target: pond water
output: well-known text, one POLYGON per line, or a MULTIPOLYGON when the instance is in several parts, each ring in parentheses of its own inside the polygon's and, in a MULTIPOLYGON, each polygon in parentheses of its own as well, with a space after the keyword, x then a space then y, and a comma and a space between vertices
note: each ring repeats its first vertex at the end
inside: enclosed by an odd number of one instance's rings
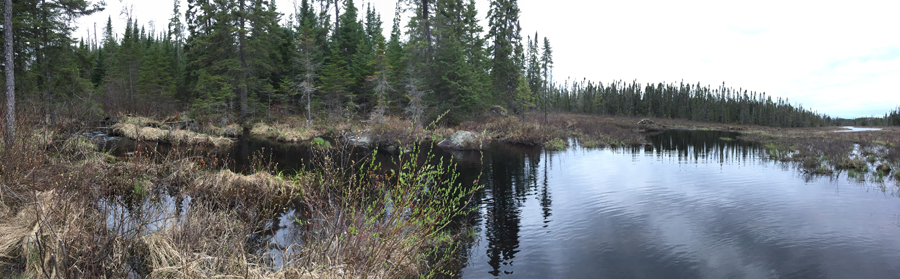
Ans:
MULTIPOLYGON (((447 152, 435 148, 436 155, 446 158, 453 155, 460 172, 459 181, 470 181, 479 176, 484 189, 476 194, 476 209, 467 220, 477 233, 453 271, 462 278, 896 278, 900 271, 900 205, 897 183, 889 178, 840 172, 830 176, 811 176, 798 171, 794 165, 767 160, 764 148, 737 140, 737 133, 710 131, 667 131, 649 138, 651 146, 622 148, 586 149, 575 143, 566 151, 545 151, 540 148, 493 144, 484 152, 447 152)), ((267 160, 285 171, 300 169, 310 157, 308 148, 257 141, 243 141, 230 150, 233 171, 246 171, 254 154, 270 154, 267 160)), ((273 220, 271 235, 260 235, 259 246, 288 246, 301 240, 292 221, 301 215, 291 208, 273 220)), ((189 207, 190 200, 166 200, 170 206, 189 207)), ((385 162, 390 157, 380 154, 385 162)))
MULTIPOLYGON (((465 266, 458 271, 462 278, 853 278, 896 278, 900 272, 900 201, 894 194, 897 188, 893 181, 869 182, 849 178, 844 174, 823 177, 805 176, 791 165, 766 160, 759 147, 733 140, 734 134, 718 132, 670 131, 653 137, 651 147, 616 149, 593 149, 571 148, 565 151, 547 152, 535 149, 496 145, 484 154, 484 189, 480 197, 480 208, 471 221, 479 233, 476 241, 470 245, 465 266)), ((463 163, 463 171, 475 169, 474 163, 463 163)))
POLYGON ((846 129, 844 130, 838 130, 834 132, 853 132, 872 131, 879 131, 883 129, 881 128, 862 128, 850 126, 844 126, 840 128, 846 129))

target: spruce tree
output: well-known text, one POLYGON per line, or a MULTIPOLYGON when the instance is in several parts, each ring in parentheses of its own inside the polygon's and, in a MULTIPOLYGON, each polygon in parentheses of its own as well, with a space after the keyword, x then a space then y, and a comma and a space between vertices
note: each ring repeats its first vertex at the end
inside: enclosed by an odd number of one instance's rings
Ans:
POLYGON ((309 6, 308 0, 302 0, 299 13, 299 37, 296 43, 296 53, 295 60, 300 66, 296 79, 297 89, 302 95, 302 103, 305 103, 307 118, 307 126, 311 125, 312 117, 312 96, 317 90, 316 82, 318 75, 318 71, 321 66, 319 45, 316 39, 315 31, 318 27, 318 22, 312 7, 309 6))
MULTIPOLYGON (((400 27, 401 8, 400 1, 398 1, 396 7, 390 38, 387 44, 386 52, 388 63, 392 67, 392 72, 390 77, 390 83, 395 84, 400 84, 402 77, 405 72, 405 51, 400 39, 401 34, 400 27)), ((403 95, 402 88, 398 88, 392 91, 388 99, 390 103, 399 103, 403 95)))
POLYGON ((379 123, 383 121, 383 115, 387 112, 388 104, 388 95, 393 89, 389 79, 392 74, 392 70, 387 60, 385 43, 382 35, 376 34, 380 39, 376 40, 377 42, 376 57, 369 63, 375 71, 368 79, 372 87, 374 107, 370 115, 370 120, 379 123))
POLYGON ((516 104, 519 76, 522 72, 522 56, 523 50, 521 42, 521 28, 519 24, 519 10, 516 0, 492 0, 488 14, 489 28, 488 37, 491 43, 489 48, 492 56, 491 67, 491 76, 496 99, 504 103, 516 113, 523 113, 522 109, 516 104))

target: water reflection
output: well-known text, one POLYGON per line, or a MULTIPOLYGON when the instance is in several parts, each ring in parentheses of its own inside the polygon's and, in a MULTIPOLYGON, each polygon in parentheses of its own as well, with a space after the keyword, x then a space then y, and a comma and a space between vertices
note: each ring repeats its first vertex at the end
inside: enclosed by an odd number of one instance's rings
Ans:
MULTIPOLYGON (((669 131, 650 138, 651 146, 610 149, 574 149, 548 153, 535 148, 495 145, 484 153, 481 201, 480 210, 471 223, 482 232, 469 252, 466 265, 457 273, 465 278, 503 277, 519 278, 891 278, 900 272, 900 246, 897 198, 872 191, 846 179, 804 176, 784 163, 767 161, 760 146, 736 140, 737 133, 701 131, 669 131)), ((463 171, 476 169, 472 164, 461 162, 463 171)))

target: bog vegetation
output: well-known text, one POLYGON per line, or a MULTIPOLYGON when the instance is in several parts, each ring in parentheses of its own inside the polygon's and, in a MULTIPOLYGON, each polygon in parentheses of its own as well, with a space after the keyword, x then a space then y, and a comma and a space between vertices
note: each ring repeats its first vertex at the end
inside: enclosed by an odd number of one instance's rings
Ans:
MULTIPOLYGON (((300 0, 291 15, 278 14, 274 0, 189 0, 184 8, 175 0, 170 21, 148 29, 133 10, 126 10, 125 33, 117 33, 112 20, 76 39, 72 19, 104 10, 103 1, 67 0, 4 1, 5 98, 0 177, 0 273, 32 277, 123 277, 188 278, 226 276, 257 277, 410 277, 446 274, 444 269, 459 246, 447 225, 467 212, 466 200, 477 187, 459 187, 452 165, 437 163, 415 149, 399 148, 397 168, 385 173, 369 159, 353 159, 346 145, 325 138, 372 136, 376 145, 406 144, 450 136, 456 129, 474 131, 489 139, 565 150, 570 136, 586 147, 645 144, 642 132, 667 128, 657 124, 636 124, 635 118, 667 119, 676 126, 694 125, 689 120, 722 123, 723 130, 737 124, 783 127, 813 127, 852 123, 859 125, 900 125, 900 109, 878 118, 834 119, 783 99, 739 88, 686 83, 561 81, 553 76, 553 49, 549 38, 521 32, 517 0, 492 0, 486 17, 479 15, 474 0, 398 0, 395 11, 378 11, 350 0, 300 0), (259 159, 256 173, 242 174, 230 172, 196 146, 228 147, 235 136, 252 136, 286 142, 310 142, 319 155, 315 171, 283 176, 259 159), (129 138, 172 143, 178 147, 173 152, 140 151, 124 159, 96 152, 97 143, 74 135, 103 125, 129 138), (289 207, 303 211, 294 224, 306 228, 302 246, 258 247, 255 237, 272 230, 272 221, 289 207), (385 38, 381 12, 396 14, 385 38), (411 15, 405 27, 398 19, 411 15), (168 216, 174 203, 178 216, 168 216)), ((832 160, 835 164, 855 169, 855 161, 832 160)))

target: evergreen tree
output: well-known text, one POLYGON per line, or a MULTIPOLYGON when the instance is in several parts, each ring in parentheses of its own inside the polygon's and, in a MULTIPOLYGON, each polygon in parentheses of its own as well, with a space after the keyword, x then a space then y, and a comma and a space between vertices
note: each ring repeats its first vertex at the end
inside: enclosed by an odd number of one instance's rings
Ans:
POLYGON ((305 102, 307 117, 307 125, 311 125, 312 113, 312 96, 317 90, 315 83, 321 63, 320 61, 319 46, 315 38, 315 31, 318 24, 313 10, 309 5, 308 0, 302 0, 299 15, 299 38, 296 43, 297 49, 295 60, 300 66, 299 74, 296 78, 298 84, 297 89, 302 94, 302 98, 305 102))
MULTIPOLYGON (((400 84, 403 72, 405 74, 405 51, 400 39, 401 32, 400 27, 401 8, 400 1, 398 1, 396 7, 390 38, 387 44, 387 48, 386 50, 388 63, 392 69, 389 79, 390 83, 395 84, 400 84)), ((399 103, 402 97, 402 90, 394 90, 389 94, 388 103, 399 103)))
POLYGON ((548 37, 543 37, 543 45, 541 59, 541 71, 543 74, 544 85, 543 94, 541 98, 541 108, 544 113, 546 123, 547 119, 548 110, 551 105, 550 102, 553 88, 552 77, 553 62, 552 53, 553 52, 548 37))
POLYGON ((467 5, 461 0, 438 0, 437 5, 437 12, 434 18, 434 29, 436 37, 434 65, 435 79, 431 82, 431 86, 435 91, 434 102, 437 106, 436 113, 451 111, 444 119, 454 124, 460 122, 473 112, 481 111, 485 106, 485 84, 480 76, 486 75, 480 62, 469 55, 474 47, 480 49, 480 34, 472 32, 478 30, 470 25, 477 24, 473 5, 467 5))
POLYGON ((492 57, 491 68, 491 74, 496 99, 503 102, 517 114, 523 112, 516 102, 518 79, 522 71, 522 56, 523 50, 521 42, 521 28, 519 24, 519 9, 516 0, 493 0, 490 4, 490 9, 488 13, 489 27, 488 37, 491 43, 490 48, 492 57))
POLYGON ((392 70, 387 60, 385 43, 382 35, 378 34, 376 36, 381 38, 377 44, 376 57, 370 64, 375 70, 374 74, 367 79, 372 84, 374 97, 374 107, 370 115, 370 119, 376 123, 379 123, 383 121, 383 117, 387 110, 388 102, 388 93, 393 90, 389 78, 392 74, 392 70))
POLYGON ((16 30, 13 35, 14 65, 22 74, 16 74, 16 82, 27 88, 26 92, 42 96, 44 116, 48 123, 56 124, 56 98, 60 96, 67 97, 91 88, 81 88, 82 80, 72 80, 73 77, 82 77, 77 68, 70 67, 76 55, 75 42, 70 36, 75 27, 70 25, 74 19, 103 10, 104 2, 93 3, 82 0, 20 0, 9 6, 14 11, 11 30, 16 30))
POLYGON ((331 56, 325 64, 322 70, 319 90, 323 105, 328 112, 330 118, 342 115, 346 109, 355 108, 355 103, 353 103, 353 95, 348 93, 347 88, 351 80, 347 68, 346 60, 342 57, 341 52, 335 43, 335 47, 331 51, 331 56))

